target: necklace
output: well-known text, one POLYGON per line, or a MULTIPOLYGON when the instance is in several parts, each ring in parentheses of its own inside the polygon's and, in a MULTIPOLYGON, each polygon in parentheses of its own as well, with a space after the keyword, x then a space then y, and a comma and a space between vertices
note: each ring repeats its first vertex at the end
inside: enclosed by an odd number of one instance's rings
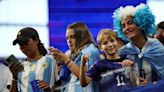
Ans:
POLYGON ((31 60, 27 58, 26 60, 32 62, 39 60, 42 56, 43 55, 39 55, 38 58, 34 59, 31 59, 31 60))

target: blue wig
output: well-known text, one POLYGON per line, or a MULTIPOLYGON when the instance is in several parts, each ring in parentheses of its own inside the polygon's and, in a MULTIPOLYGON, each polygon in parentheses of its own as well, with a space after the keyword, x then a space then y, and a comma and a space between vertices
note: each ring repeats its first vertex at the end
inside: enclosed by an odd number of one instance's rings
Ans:
POLYGON ((117 31, 118 37, 122 38, 124 40, 128 40, 128 39, 124 34, 122 31, 122 28, 121 23, 122 19, 127 17, 128 16, 132 16, 133 18, 134 23, 137 25, 140 30, 141 31, 147 36, 152 36, 154 35, 156 31, 155 28, 156 28, 155 25, 155 17, 148 6, 144 4, 141 4, 135 7, 131 6, 121 7, 115 10, 115 12, 113 14, 114 21, 113 22, 114 27, 117 31))

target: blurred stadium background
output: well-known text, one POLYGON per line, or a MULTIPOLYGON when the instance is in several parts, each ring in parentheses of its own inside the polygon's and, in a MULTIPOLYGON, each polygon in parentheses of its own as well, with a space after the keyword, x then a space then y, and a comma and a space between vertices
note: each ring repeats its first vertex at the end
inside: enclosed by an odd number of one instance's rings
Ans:
POLYGON ((16 57, 21 58, 25 57, 19 49, 19 45, 15 46, 12 45, 12 41, 16 38, 17 32, 22 28, 26 26, 34 27, 34 28, 38 30, 40 37, 46 48, 50 47, 48 46, 53 46, 63 51, 64 52, 68 50, 68 49, 65 38, 65 30, 67 25, 76 21, 80 21, 85 23, 89 28, 95 39, 97 37, 96 36, 100 29, 105 28, 109 28, 113 29, 113 25, 112 24, 113 20, 112 17, 113 11, 117 8, 121 6, 129 5, 133 5, 135 6, 141 3, 145 3, 148 4, 153 11, 156 17, 156 24, 163 20, 164 20, 164 11, 163 13, 164 5, 164 0, 0 0, 0 58, 5 58, 9 56, 10 54, 14 54, 16 57))

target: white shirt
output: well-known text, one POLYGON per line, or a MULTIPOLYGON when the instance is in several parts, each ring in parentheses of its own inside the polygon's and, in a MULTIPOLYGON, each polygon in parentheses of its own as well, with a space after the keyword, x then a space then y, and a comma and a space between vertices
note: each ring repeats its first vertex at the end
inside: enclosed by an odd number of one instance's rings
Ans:
POLYGON ((12 74, 9 69, 8 67, 1 63, 0 64, 0 75, 1 73, 0 80, 0 92, 9 92, 8 88, 7 90, 7 85, 11 85, 12 83, 12 74))

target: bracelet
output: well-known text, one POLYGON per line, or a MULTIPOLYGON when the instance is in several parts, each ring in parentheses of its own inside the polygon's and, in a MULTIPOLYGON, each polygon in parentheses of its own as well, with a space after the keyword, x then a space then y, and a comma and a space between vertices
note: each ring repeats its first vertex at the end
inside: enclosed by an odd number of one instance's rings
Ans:
POLYGON ((69 63, 70 63, 71 59, 69 59, 66 64, 67 67, 69 63))
POLYGON ((19 81, 13 78, 11 79, 14 81, 19 81))
POLYGON ((85 63, 83 62, 81 62, 81 65, 84 66, 86 65, 86 61, 85 63))
POLYGON ((68 68, 72 68, 71 67, 74 62, 70 62, 70 65, 69 63, 68 68))
POLYGON ((18 80, 12 79, 13 82, 18 82, 18 80))

